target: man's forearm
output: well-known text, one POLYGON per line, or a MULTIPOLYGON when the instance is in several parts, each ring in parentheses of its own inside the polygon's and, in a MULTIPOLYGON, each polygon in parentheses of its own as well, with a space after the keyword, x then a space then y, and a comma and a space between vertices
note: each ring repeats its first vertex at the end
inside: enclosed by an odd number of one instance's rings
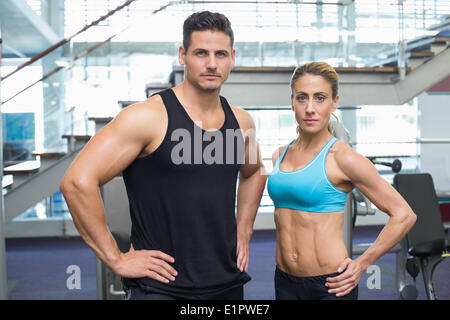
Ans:
POLYGON ((120 251, 106 224, 105 214, 99 190, 97 186, 83 187, 77 187, 75 183, 67 182, 61 185, 61 189, 73 219, 74 224, 80 235, 87 244, 94 252, 98 258, 102 261, 109 267, 114 270, 114 266, 120 257, 120 251))
POLYGON ((263 167, 247 178, 240 176, 239 182, 237 200, 237 221, 238 235, 249 240, 252 234, 254 221, 260 204, 266 181, 267 176, 263 174, 263 167))

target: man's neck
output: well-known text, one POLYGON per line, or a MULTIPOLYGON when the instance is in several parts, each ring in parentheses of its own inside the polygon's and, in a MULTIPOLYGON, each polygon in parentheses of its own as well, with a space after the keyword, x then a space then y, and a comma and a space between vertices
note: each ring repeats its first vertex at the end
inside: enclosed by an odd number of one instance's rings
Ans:
POLYGON ((218 107, 222 106, 221 105, 219 97, 220 93, 220 89, 208 91, 202 90, 193 86, 186 81, 183 81, 180 85, 174 88, 174 91, 178 94, 180 101, 182 104, 191 108, 199 109, 205 112, 211 111, 218 107))

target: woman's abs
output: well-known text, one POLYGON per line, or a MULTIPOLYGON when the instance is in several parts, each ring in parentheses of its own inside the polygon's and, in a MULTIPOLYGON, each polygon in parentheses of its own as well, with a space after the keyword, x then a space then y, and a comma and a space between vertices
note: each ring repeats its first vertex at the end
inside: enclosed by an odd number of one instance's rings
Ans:
POLYGON ((276 208, 275 213, 275 219, 277 235, 276 254, 276 261, 279 268, 286 273, 296 276, 314 276, 336 272, 339 266, 348 255, 343 240, 342 228, 343 220, 343 212, 331 213, 313 213, 284 208, 276 208))

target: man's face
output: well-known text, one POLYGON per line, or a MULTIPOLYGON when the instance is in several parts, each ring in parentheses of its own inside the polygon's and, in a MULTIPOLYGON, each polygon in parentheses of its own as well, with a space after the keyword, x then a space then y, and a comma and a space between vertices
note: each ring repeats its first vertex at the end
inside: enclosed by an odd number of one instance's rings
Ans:
POLYGON ((208 31, 194 31, 191 35, 191 40, 187 52, 182 45, 179 49, 179 61, 181 65, 185 65, 185 80, 197 88, 204 91, 213 91, 220 90, 221 85, 226 81, 231 70, 234 66, 235 60, 235 50, 231 48, 231 38, 223 32, 207 30, 208 31))

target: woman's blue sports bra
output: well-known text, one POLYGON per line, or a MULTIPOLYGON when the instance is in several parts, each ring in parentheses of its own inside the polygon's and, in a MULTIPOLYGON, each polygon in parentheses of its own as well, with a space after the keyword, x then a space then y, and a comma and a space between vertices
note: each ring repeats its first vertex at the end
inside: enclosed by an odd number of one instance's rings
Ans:
POLYGON ((325 213, 328 212, 339 212, 344 211, 347 197, 347 193, 336 188, 330 181, 326 173, 325 164, 326 157, 331 146, 338 140, 333 136, 311 162, 302 168, 291 172, 287 172, 280 169, 280 165, 286 153, 293 141, 286 147, 275 165, 273 170, 268 179, 268 191, 269 195, 273 201, 275 207, 286 208, 311 212, 325 213))

